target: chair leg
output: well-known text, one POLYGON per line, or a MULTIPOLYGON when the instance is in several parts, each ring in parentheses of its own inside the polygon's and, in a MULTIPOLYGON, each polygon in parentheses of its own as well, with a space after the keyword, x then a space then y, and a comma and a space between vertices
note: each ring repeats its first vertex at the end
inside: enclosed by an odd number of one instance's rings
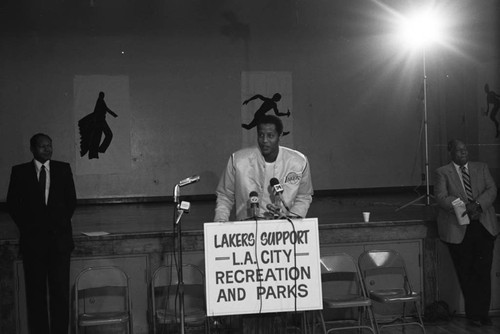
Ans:
MULTIPOLYGON (((357 311, 358 317, 358 326, 362 326, 364 323, 363 319, 365 315, 364 312, 364 307, 358 307, 357 311)), ((358 328, 358 333, 361 334, 362 334, 362 329, 360 328, 358 328)))
POLYGON ((426 334, 426 332, 422 317, 421 318, 420 304, 417 302, 415 302, 415 305, 417 313, 419 320, 420 325, 424 334, 426 334))
POLYGON ((375 315, 373 311, 372 307, 368 307, 368 313, 371 325, 374 330, 375 334, 379 334, 380 332, 377 321, 376 320, 375 315))
MULTIPOLYGON (((300 332, 305 334, 309 334, 309 329, 308 312, 304 311, 303 313, 302 311, 302 318, 300 328, 300 332)), ((312 318, 312 322, 311 326, 314 326, 313 320, 312 318)), ((309 313, 309 314, 313 314, 314 313, 309 313)))
POLYGON ((403 302, 402 306, 403 308, 401 323, 402 323, 402 332, 403 334, 406 333, 406 325, 405 327, 406 319, 406 302, 403 302))
POLYGON ((316 333, 316 328, 318 324, 317 323, 319 316, 319 312, 321 312, 321 310, 317 310, 319 311, 312 311, 310 314, 310 319, 311 325, 310 323, 311 333, 314 334, 316 333))
MULTIPOLYGON (((376 327, 376 323, 374 320, 374 316, 373 318, 371 312, 370 307, 365 306, 360 308, 359 312, 361 313, 361 317, 359 323, 358 321, 359 326, 362 326, 366 328, 369 327, 370 331, 374 334, 378 334, 378 328, 376 327)), ((362 329, 363 328, 359 328, 359 332, 360 334, 364 333, 362 329)))
POLYGON ((319 325, 321 325, 323 332, 323 334, 325 334, 327 333, 326 326, 324 319, 323 314, 321 310, 319 310, 314 312, 312 322, 312 333, 315 334, 316 332, 316 327, 319 325), (316 324, 316 318, 318 318, 320 323, 318 324, 316 324))

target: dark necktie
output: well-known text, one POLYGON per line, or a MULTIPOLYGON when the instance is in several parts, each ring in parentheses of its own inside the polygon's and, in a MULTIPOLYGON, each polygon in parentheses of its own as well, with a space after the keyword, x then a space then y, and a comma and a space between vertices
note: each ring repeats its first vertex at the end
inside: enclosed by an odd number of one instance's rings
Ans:
POLYGON ((472 202, 473 200, 473 195, 471 185, 470 177, 468 173, 467 168, 464 166, 462 166, 461 169, 462 173, 462 177, 466 194, 469 202, 472 202))
POLYGON ((45 205, 45 197, 46 179, 46 172, 44 164, 43 166, 42 164, 39 176, 39 187, 43 202, 45 205))

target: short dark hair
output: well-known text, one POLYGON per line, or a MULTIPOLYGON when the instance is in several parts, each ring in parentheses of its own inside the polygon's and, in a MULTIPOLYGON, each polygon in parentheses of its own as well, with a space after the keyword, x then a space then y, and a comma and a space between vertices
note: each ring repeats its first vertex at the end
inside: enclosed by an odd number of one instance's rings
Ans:
POLYGON ((33 135, 30 140, 30 147, 35 147, 37 143, 38 138, 41 137, 45 137, 51 141, 52 143, 52 139, 46 134, 42 133, 38 133, 34 135, 33 135))
POLYGON ((265 115, 261 117, 260 117, 257 122, 257 130, 258 130, 260 125, 263 124, 274 124, 277 131, 279 135, 281 135, 283 131, 283 124, 281 120, 276 116, 272 115, 265 115))

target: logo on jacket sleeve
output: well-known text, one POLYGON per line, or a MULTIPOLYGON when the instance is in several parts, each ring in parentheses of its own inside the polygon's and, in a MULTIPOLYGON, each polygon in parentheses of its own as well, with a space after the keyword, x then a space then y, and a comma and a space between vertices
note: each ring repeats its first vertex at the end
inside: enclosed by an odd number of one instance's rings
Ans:
POLYGON ((300 182, 301 178, 301 175, 295 172, 289 172, 285 178, 285 183, 288 183, 294 185, 300 182))

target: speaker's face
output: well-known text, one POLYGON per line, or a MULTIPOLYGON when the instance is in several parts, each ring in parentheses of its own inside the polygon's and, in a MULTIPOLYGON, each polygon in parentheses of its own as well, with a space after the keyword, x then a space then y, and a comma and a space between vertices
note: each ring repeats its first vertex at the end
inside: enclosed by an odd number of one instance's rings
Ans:
POLYGON ((260 124, 257 131, 258 137, 258 143, 260 150, 266 161, 271 162, 275 161, 279 151, 279 135, 274 124, 260 124))

